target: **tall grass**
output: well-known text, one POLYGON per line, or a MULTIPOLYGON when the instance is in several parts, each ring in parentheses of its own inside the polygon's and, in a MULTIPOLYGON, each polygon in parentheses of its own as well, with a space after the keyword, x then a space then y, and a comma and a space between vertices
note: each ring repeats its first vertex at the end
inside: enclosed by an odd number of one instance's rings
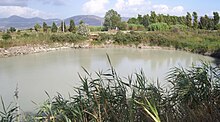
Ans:
POLYGON ((49 98, 39 109, 39 113, 36 117, 43 121, 47 120, 54 121, 59 121, 76 122, 81 121, 85 122, 92 121, 103 122, 101 121, 128 122, 135 122, 156 121, 156 122, 165 121, 219 121, 220 111, 220 68, 204 63, 200 66, 193 66, 189 69, 177 68, 172 69, 167 77, 167 82, 171 82, 172 86, 170 89, 163 88, 157 83, 156 85, 151 83, 146 77, 143 72, 133 74, 127 78, 123 78, 118 75, 113 67, 106 71, 95 72, 95 76, 90 73, 85 69, 84 70, 87 75, 83 77, 84 76, 79 75, 81 83, 80 87, 75 88, 75 94, 67 99, 65 99, 59 94, 53 98, 49 98))

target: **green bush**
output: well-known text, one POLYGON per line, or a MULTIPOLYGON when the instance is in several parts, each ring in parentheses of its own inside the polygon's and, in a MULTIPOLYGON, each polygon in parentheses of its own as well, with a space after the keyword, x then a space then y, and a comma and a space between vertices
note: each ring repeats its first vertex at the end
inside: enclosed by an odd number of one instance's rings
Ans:
POLYGON ((186 31, 189 27, 185 25, 178 24, 176 25, 171 25, 170 28, 172 32, 186 31))
POLYGON ((217 30, 220 30, 220 24, 217 24, 216 27, 217 30))
POLYGON ((145 29, 146 28, 142 25, 137 25, 137 31, 144 31, 145 29))
POLYGON ((151 31, 164 31, 169 30, 169 25, 166 23, 152 23, 154 24, 150 24, 148 27, 148 30, 151 31))
POLYGON ((88 27, 88 26, 83 23, 79 25, 77 30, 77 34, 84 36, 88 36, 90 32, 89 28, 88 27))
POLYGON ((137 31, 137 25, 135 24, 129 24, 128 26, 128 30, 137 31))
POLYGON ((74 42, 86 40, 87 38, 81 35, 77 34, 53 34, 52 36, 51 34, 50 40, 52 40, 54 42, 74 42))
POLYGON ((2 36, 3 41, 4 40, 8 40, 13 38, 12 37, 9 33, 4 33, 2 36))

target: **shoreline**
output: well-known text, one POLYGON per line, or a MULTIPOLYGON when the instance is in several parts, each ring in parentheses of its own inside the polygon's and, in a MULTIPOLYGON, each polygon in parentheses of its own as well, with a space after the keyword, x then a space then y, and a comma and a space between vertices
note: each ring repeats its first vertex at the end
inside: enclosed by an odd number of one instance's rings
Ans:
MULTIPOLYGON (((4 58, 16 56, 32 54, 37 53, 54 51, 59 50, 71 48, 77 49, 96 48, 129 48, 146 49, 157 49, 172 50, 176 50, 175 48, 171 47, 152 46, 151 46, 140 44, 138 46, 132 45, 122 45, 108 44, 94 45, 87 43, 73 44, 75 43, 62 43, 64 44, 58 43, 54 43, 52 44, 32 44, 34 45, 29 44, 22 46, 18 46, 10 47, 6 49, 4 48, 0 48, 0 58, 4 58)), ((209 56, 215 58, 220 59, 220 54, 219 52, 215 53, 207 53, 209 52, 202 54, 199 55, 209 56)), ((186 51, 189 52, 191 51, 186 51)))

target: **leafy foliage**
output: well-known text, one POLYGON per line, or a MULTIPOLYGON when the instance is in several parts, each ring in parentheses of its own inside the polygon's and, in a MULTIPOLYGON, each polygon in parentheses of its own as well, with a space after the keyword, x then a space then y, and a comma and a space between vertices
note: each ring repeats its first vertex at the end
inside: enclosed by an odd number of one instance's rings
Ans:
POLYGON ((35 31, 39 32, 38 31, 40 30, 41 26, 37 23, 37 25, 36 23, 34 27, 35 31))
POLYGON ((165 23, 152 23, 154 24, 150 24, 148 27, 148 30, 151 31, 162 31, 169 30, 169 26, 165 23))
POLYGON ((0 121, 3 122, 11 122, 15 121, 16 116, 15 112, 16 114, 17 107, 15 107, 10 104, 9 106, 5 106, 5 104, 2 97, 1 96, 1 101, 2 111, 0 111, 0 121))
POLYGON ((117 12, 112 9, 107 12, 106 13, 104 19, 104 23, 103 25, 107 31, 109 29, 114 29, 119 26, 119 25, 121 21, 121 17, 117 12))
POLYGON ((76 30, 75 24, 74 20, 71 19, 70 21, 69 32, 75 32, 76 30))
POLYGON ((48 24, 47 26, 46 22, 43 22, 43 32, 47 32, 48 28, 48 24))
POLYGON ((78 34, 85 36, 88 36, 90 32, 89 28, 88 27, 88 26, 83 23, 81 24, 80 24, 78 28, 77 33, 78 34))
POLYGON ((55 33, 56 31, 57 33, 58 28, 55 22, 52 23, 51 32, 55 33))

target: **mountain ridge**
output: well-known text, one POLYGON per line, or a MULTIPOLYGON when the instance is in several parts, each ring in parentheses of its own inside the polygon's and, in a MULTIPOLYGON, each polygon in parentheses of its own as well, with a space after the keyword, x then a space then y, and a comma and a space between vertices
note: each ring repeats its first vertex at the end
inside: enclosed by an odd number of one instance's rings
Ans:
MULTIPOLYGON (((59 26, 61 22, 62 21, 64 20, 67 26, 68 24, 69 26, 70 19, 73 19, 76 25, 78 25, 82 19, 86 24, 93 26, 99 26, 103 24, 105 18, 94 15, 78 15, 70 17, 67 18, 62 20, 57 18, 51 19, 44 19, 39 17, 27 18, 15 15, 13 15, 7 18, 0 18, 0 30, 4 30, 10 28, 10 27, 14 27, 18 29, 24 29, 33 28, 36 23, 40 23, 38 24, 42 25, 44 21, 45 22, 49 25, 52 25, 53 21, 54 22, 59 26)), ((122 21, 126 21, 130 18, 126 17, 122 17, 122 21)))

